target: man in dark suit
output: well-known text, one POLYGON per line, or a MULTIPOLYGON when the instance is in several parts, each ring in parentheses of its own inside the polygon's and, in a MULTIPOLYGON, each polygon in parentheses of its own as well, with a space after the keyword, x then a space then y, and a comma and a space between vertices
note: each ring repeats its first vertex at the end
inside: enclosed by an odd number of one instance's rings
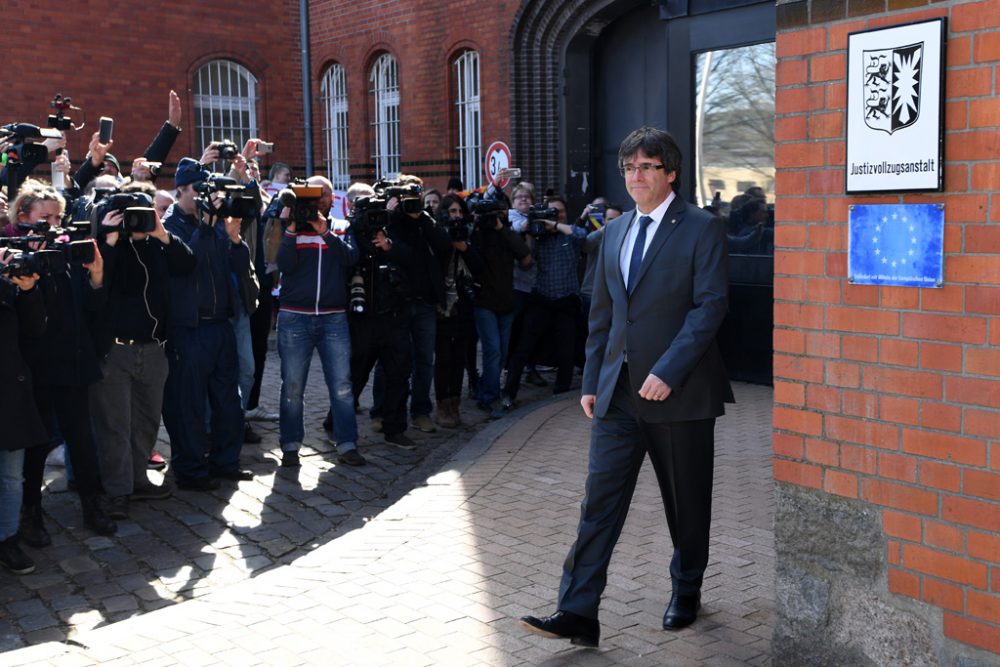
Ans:
POLYGON ((612 552, 621 532, 644 457, 648 452, 658 479, 674 551, 669 570, 674 590, 663 619, 663 629, 675 630, 693 623, 700 605, 700 588, 707 563, 712 493, 715 420, 734 397, 714 338, 727 310, 726 235, 722 224, 700 209, 686 204, 678 195, 681 155, 674 139, 664 131, 643 126, 626 137, 619 150, 619 165, 636 208, 608 224, 598 257, 593 290, 581 402, 585 415, 593 419, 588 474, 577 538, 565 561, 557 613, 544 618, 522 617, 521 625, 537 635, 569 639, 576 645, 597 646, 599 638, 598 608, 612 552))

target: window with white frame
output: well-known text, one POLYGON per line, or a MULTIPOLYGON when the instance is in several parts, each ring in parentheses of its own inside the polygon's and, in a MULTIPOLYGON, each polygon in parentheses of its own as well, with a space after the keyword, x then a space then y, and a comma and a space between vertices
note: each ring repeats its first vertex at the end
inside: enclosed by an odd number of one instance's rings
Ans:
POLYGON ((457 148, 462 181, 467 188, 477 188, 481 180, 481 145, 479 52, 469 50, 462 53, 455 59, 456 89, 455 105, 457 110, 458 140, 457 148))
POLYGON ((325 140, 325 160, 327 175, 333 184, 335 190, 346 191, 350 183, 348 156, 348 100, 344 67, 336 62, 328 68, 321 81, 321 104, 324 110, 324 120, 323 133, 325 140))
POLYGON ((213 60, 200 67, 194 76, 193 93, 196 132, 199 152, 203 150, 210 142, 226 139, 232 140, 240 151, 247 140, 258 135, 256 120, 256 79, 249 70, 236 62, 225 60, 213 60))
POLYGON ((377 178, 394 178, 399 172, 399 157, 400 153, 399 134, 399 119, 400 101, 397 62, 391 54, 385 53, 378 57, 372 68, 370 77, 372 109, 371 122, 373 129, 373 148, 372 155, 377 178))

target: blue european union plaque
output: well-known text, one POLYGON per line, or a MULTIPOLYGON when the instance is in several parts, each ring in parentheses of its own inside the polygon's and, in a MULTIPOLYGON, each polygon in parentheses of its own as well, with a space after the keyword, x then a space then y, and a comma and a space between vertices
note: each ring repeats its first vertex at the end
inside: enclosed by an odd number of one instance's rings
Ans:
POLYGON ((849 208, 848 276, 851 283, 920 287, 941 287, 943 283, 944 204, 907 204, 867 205, 855 204, 849 208))

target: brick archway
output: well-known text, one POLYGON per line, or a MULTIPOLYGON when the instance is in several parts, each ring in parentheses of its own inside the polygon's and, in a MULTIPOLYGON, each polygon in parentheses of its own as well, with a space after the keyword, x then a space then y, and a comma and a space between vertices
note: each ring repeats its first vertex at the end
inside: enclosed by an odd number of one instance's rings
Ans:
POLYGON ((567 50, 572 40, 582 33, 596 37, 604 27, 618 16, 644 3, 640 0, 524 0, 514 18, 511 31, 512 61, 511 133, 512 149, 523 172, 539 184, 561 188, 566 177, 560 170, 561 152, 552 147, 562 145, 564 118, 560 108, 560 98, 565 83, 564 70, 567 50))

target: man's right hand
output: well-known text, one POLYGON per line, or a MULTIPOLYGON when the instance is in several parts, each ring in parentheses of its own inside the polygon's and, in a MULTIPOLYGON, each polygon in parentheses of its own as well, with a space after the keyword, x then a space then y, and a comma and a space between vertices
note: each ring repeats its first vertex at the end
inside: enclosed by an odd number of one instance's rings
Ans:
POLYGON ((94 132, 89 145, 90 158, 93 166, 98 169, 102 167, 104 160, 106 156, 113 144, 113 139, 106 144, 100 143, 100 136, 99 132, 94 132))
POLYGON ((218 142, 211 142, 206 148, 199 160, 199 163, 206 166, 218 161, 219 157, 218 142))
POLYGON ((596 402, 596 395, 592 394, 584 394, 581 398, 580 403, 586 416, 591 419, 593 419, 593 415, 596 402))
POLYGON ((386 252, 391 251, 392 243, 382 230, 378 230, 375 235, 372 241, 373 245, 380 250, 386 252))

